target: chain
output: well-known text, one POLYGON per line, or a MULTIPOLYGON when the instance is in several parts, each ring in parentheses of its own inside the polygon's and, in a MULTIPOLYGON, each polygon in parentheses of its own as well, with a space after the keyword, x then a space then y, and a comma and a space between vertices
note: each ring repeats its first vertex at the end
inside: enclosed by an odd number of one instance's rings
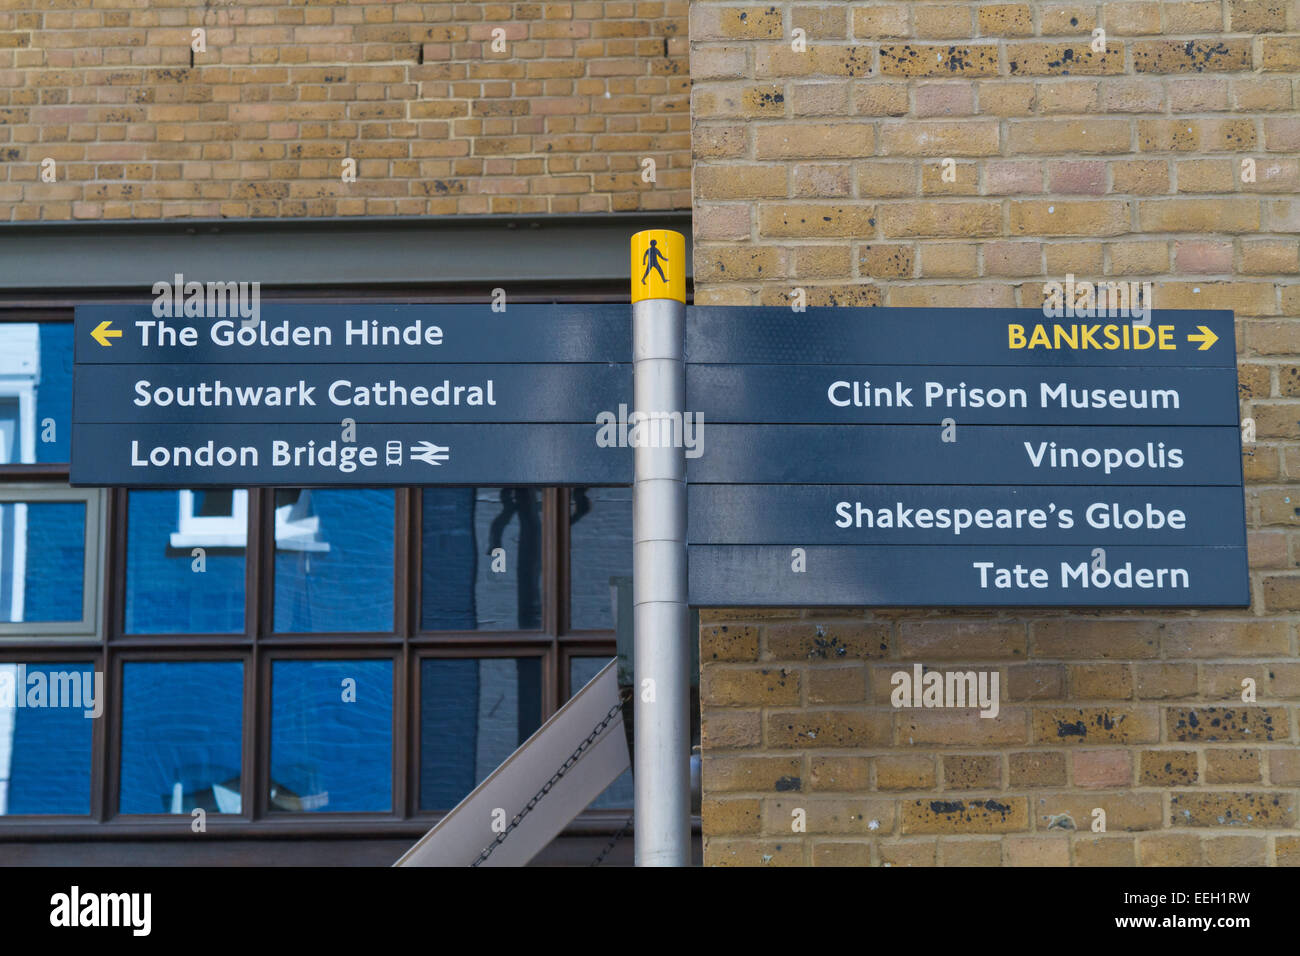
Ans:
POLYGON ((521 823, 524 819, 578 761, 596 739, 620 713, 624 702, 630 695, 630 691, 621 694, 619 702, 613 706, 587 737, 560 766, 551 777, 512 820, 504 830, 489 843, 470 866, 477 867, 486 861, 491 855, 521 823))
POLYGON ((632 825, 634 821, 634 815, 629 815, 622 827, 614 834, 607 845, 589 866, 594 867, 601 865, 604 860, 632 825))

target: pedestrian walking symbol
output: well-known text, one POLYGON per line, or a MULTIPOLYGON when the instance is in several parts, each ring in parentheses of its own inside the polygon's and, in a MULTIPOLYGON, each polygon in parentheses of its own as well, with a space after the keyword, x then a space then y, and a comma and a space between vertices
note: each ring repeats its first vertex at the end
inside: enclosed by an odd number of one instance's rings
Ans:
POLYGON ((685 303, 686 250, 684 237, 679 233, 668 230, 648 230, 635 234, 631 244, 632 302, 650 299, 671 299, 685 303))
POLYGON ((641 279, 642 285, 646 285, 651 269, 658 272, 663 282, 667 283, 668 280, 659 264, 659 260, 666 259, 657 247, 657 240, 652 239, 649 243, 649 247, 643 255, 643 262, 647 262, 646 269, 641 279))

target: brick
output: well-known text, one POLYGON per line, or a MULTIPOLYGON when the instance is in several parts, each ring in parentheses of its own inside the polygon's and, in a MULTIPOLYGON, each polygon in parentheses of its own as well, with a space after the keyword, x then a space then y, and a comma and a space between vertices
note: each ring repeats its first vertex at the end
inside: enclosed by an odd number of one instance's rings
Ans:
POLYGON ((1250 199, 1198 199, 1192 200, 1176 199, 1139 201, 1138 208, 1140 229, 1149 232, 1185 232, 1234 233, 1257 232, 1260 227, 1260 207, 1257 201, 1250 199))
POLYGON ((1122 234, 1128 230, 1127 203, 1111 201, 1056 201, 1036 200, 1011 202, 1009 216, 1009 230, 1013 235, 1066 236, 1105 236, 1122 234))
POLYGON ((1139 753, 1138 782, 1140 786, 1170 787, 1193 786, 1201 782, 1196 752, 1176 750, 1144 750, 1139 753))
POLYGON ((1296 820, 1295 793, 1291 791, 1261 792, 1197 792, 1179 791, 1170 795, 1170 818, 1173 826, 1270 828, 1277 827, 1293 827, 1296 820))
POLYGON ((1248 70, 1251 66, 1251 48, 1249 39, 1222 39, 1218 40, 1134 40, 1132 46, 1132 60, 1135 70, 1140 73, 1233 72, 1248 70))
POLYGON ((1286 31, 1286 4, 1280 0, 1228 0, 1228 31, 1236 33, 1249 33, 1282 32, 1286 31))
POLYGON ((708 793, 763 791, 796 791, 804 789, 801 774, 802 760, 797 756, 774 756, 756 755, 734 756, 715 756, 705 753, 703 757, 701 767, 703 790, 708 793))
POLYGON ((1073 844, 1075 866, 1121 867, 1136 866, 1136 839, 1129 837, 1087 837, 1080 839, 1076 839, 1073 844))
POLYGON ((1008 785, 1013 789, 1022 789, 1044 787, 1063 786, 1066 782, 1065 754, 1058 751, 1027 751, 1009 754, 1008 762, 1009 768, 1008 785))
POLYGON ((761 810, 761 801, 754 798, 726 798, 704 797, 701 807, 701 816, 703 832, 708 836, 758 834, 761 830, 762 825, 761 810))
POLYGON ((1136 663, 1135 668, 1135 693, 1138 699, 1174 699, 1192 695, 1196 689, 1196 665, 1188 663, 1161 663, 1136 663))
POLYGON ((1008 126, 1007 151, 1016 156, 1027 154, 1055 154, 1078 153, 1091 154, 1128 152, 1132 130, 1129 121, 1124 119, 1062 120, 1038 120, 1031 121, 1011 121, 1008 126))
POLYGON ((758 228, 761 237, 803 237, 870 236, 874 231, 874 206, 811 203, 804 202, 795 204, 767 203, 759 209, 758 228))
POLYGON ((1098 808, 1105 813, 1107 833, 1116 833, 1159 829, 1162 825, 1164 811, 1162 794, 1150 791, 1104 790, 1092 791, 1072 790, 1056 792, 1035 792, 1030 799, 1036 828, 1040 832, 1061 830, 1088 833, 1097 817, 1094 813, 1098 808))
POLYGON ((767 714, 764 724, 764 741, 769 748, 829 749, 834 748, 875 746, 889 743, 891 738, 891 715, 883 711, 775 711, 767 714))
POLYGON ((916 37, 928 39, 944 39, 948 38, 963 39, 970 37, 972 30, 972 11, 967 3, 953 3, 955 4, 915 5, 912 11, 913 33, 916 37))
POLYGON ((1111 75, 1124 73, 1124 45, 1108 41, 1105 53, 1091 50, 1090 37, 1082 37, 1077 41, 1063 42, 1008 43, 1006 49, 1009 75, 1014 76, 1111 75))
POLYGON ((1025 797, 999 797, 994 798, 904 800, 901 804, 900 830, 901 834, 942 834, 1005 833, 1029 829, 1027 801, 1025 797))
POLYGON ((1002 782, 1001 757, 995 754, 985 755, 950 754, 943 757, 944 790, 977 789, 998 789, 1002 782))
POLYGON ((880 278, 910 278, 915 272, 915 251, 913 246, 904 244, 873 244, 860 245, 859 250, 858 265, 860 274, 880 278))
POLYGON ((912 840, 896 843, 881 842, 876 846, 882 866, 893 867, 932 866, 936 865, 937 855, 937 841, 923 840, 912 840))
POLYGON ((907 122, 901 125, 885 125, 882 137, 882 153, 887 156, 982 156, 995 155, 999 150, 999 133, 997 124, 968 122, 963 124, 907 122))
POLYGON ((903 4, 892 3, 888 5, 878 5, 853 8, 852 25, 853 37, 860 39, 871 39, 910 36, 910 30, 907 6, 903 4))
POLYGON ((1103 23, 1108 35, 1129 36, 1159 34, 1161 30, 1160 2, 1112 2, 1102 4, 1103 23))
POLYGON ((929 278, 936 277, 973 276, 977 274, 977 247, 971 243, 950 244, 926 243, 919 247, 921 258, 921 275, 929 278))
POLYGON ((1283 622, 1256 620, 1252 621, 1183 621, 1175 628, 1167 629, 1163 637, 1163 644, 1166 656, 1184 658, 1241 657, 1262 657, 1289 654, 1291 635, 1291 627, 1283 622))
POLYGON ((967 708, 956 709, 930 710, 911 708, 897 710, 899 740, 910 745, 969 746, 989 747, 1004 744, 1027 744, 1024 711, 1020 708, 1002 706, 996 719, 978 717, 978 710, 967 708))
POLYGON ((922 755, 899 754, 883 756, 875 758, 876 789, 884 791, 926 789, 932 789, 936 782, 936 773, 934 757, 922 755))
POLYGON ((975 839, 971 840, 953 839, 939 839, 938 846, 940 865, 946 867, 980 867, 999 866, 1001 862, 1001 841, 997 839, 975 839))
POLYGON ((1300 785, 1300 751, 1293 748, 1271 749, 1267 751, 1269 782, 1275 786, 1295 786, 1300 785))
POLYGON ((807 198, 833 198, 846 197, 852 195, 852 171, 850 165, 831 163, 824 164, 807 163, 795 165, 791 172, 791 182, 794 195, 807 198))
POLYGON ((1169 833, 1143 836, 1138 842, 1138 865, 1146 867, 1199 866, 1203 862, 1201 841, 1197 836, 1169 833))
POLYGON ((1153 742, 1159 738, 1159 715, 1154 707, 1113 707, 1055 708, 1034 709, 1031 715, 1034 742, 1076 745, 1119 744, 1153 742))
POLYGON ((1170 176, 1168 163, 1163 160, 1133 160, 1116 162, 1111 165, 1114 191, 1118 193, 1129 193, 1139 195, 1157 195, 1169 191, 1170 176))
POLYGON ((916 169, 912 163, 873 161, 858 165, 857 176, 859 195, 865 198, 892 198, 915 195, 916 191, 916 169))
POLYGON ((869 866, 871 861, 871 845, 866 843, 833 843, 818 841, 812 847, 812 866, 817 867, 862 867, 869 866))
POLYGON ((1043 192, 1043 175, 1040 163, 1033 161, 1003 160, 990 160, 984 164, 985 193, 989 195, 1030 195, 1043 192))
POLYGON ((1005 864, 1009 866, 1070 866, 1070 844, 1066 836, 1039 836, 1017 835, 1008 837, 1004 840, 1004 854, 1005 864))
POLYGON ((1115 700, 1132 698, 1134 688, 1132 671, 1127 664, 1084 664, 1069 666, 1068 671, 1071 691, 1070 695, 1072 699, 1115 700))
POLYGON ((762 741, 762 721, 760 713, 756 710, 748 711, 728 711, 706 710, 701 717, 701 734, 702 744, 705 751, 757 747, 762 741))
POLYGON ((784 198, 787 194, 787 172, 783 167, 761 166, 704 166, 694 171, 697 194, 710 199, 735 199, 784 198))
POLYGON ((870 788, 870 766, 868 758, 859 756, 815 755, 809 758, 810 766, 809 784, 812 790, 821 791, 864 791, 870 788))
POLYGON ((963 237, 996 235, 1000 228, 1001 211, 998 204, 989 202, 929 202, 886 205, 879 211, 883 234, 889 238, 922 237, 963 237))
POLYGON ((1049 658, 1072 659, 1121 659, 1153 658, 1159 656, 1161 637, 1165 629, 1163 624, 1153 621, 1116 621, 1054 620, 1050 619, 1033 622, 1030 627, 1030 656, 1036 659, 1049 658))
POLYGON ((879 50, 879 68, 882 75, 914 77, 941 76, 993 76, 998 72, 998 50, 994 45, 942 45, 882 43, 879 50))
POLYGON ((1216 836, 1204 840, 1204 852, 1207 865, 1226 867, 1261 866, 1267 864, 1267 841, 1265 837, 1234 836, 1216 836))
POLYGON ((1073 781, 1077 787, 1089 789, 1124 787, 1131 785, 1133 776, 1133 762, 1131 753, 1123 750, 1087 750, 1071 753, 1073 781))
POLYGON ((706 834, 704 840, 704 858, 707 866, 799 866, 803 864, 802 844, 788 839, 778 840, 719 839, 706 834))
POLYGON ((873 659, 887 656, 890 648, 890 625, 875 622, 847 621, 799 622, 773 623, 766 626, 764 640, 765 658, 783 661, 824 660, 828 661, 873 659))
POLYGON ((892 833, 894 826, 894 805, 892 800, 834 796, 830 797, 814 797, 806 795, 788 795, 765 800, 763 804, 763 831, 771 835, 795 835, 793 825, 797 818, 795 811, 800 811, 808 834, 840 834, 865 835, 876 832, 892 833))
POLYGON ((1207 783, 1217 784, 1240 783, 1259 783, 1262 778, 1260 752, 1252 749, 1228 749, 1212 748, 1205 751, 1206 763, 1205 779, 1207 783))
POLYGON ((874 153, 874 132, 871 124, 842 122, 834 124, 788 123, 765 125, 755 131, 755 158, 760 159, 825 158, 837 157, 856 158, 874 153))
POLYGON ((1033 21, 1030 6, 1024 3, 999 3, 982 5, 977 8, 978 35, 989 37, 1029 36, 1033 34, 1033 21))
POLYGON ((1259 742, 1289 739, 1289 729, 1285 709, 1245 704, 1229 706, 1168 707, 1165 712, 1165 718, 1168 729, 1168 739, 1180 741, 1228 741, 1241 740, 1259 742))
POLYGON ((866 701, 865 678, 865 671, 860 665, 831 668, 811 668, 803 672, 807 691, 807 700, 809 704, 846 703, 860 703, 866 701))
POLYGON ((704 669, 701 682, 701 701, 707 706, 777 706, 798 703, 800 699, 799 672, 776 667, 740 669, 713 665, 704 669))

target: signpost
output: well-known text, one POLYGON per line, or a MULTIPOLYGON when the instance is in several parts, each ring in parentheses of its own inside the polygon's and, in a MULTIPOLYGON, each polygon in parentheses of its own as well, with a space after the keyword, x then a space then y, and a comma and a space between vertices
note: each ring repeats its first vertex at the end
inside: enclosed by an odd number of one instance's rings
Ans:
POLYGON ((1142 322, 1101 316, 1045 318, 1041 310, 685 308, 684 239, 676 233, 649 230, 632 238, 632 323, 621 305, 422 306, 267 304, 255 319, 186 313, 181 302, 77 309, 71 483, 139 487, 394 485, 633 485, 636 855, 640 866, 689 863, 689 606, 1244 606, 1249 604, 1233 320, 1228 312, 1148 312, 1142 322))
POLYGON ((1148 324, 1109 318, 1045 319, 1041 310, 1002 310, 697 308, 687 327, 687 403, 706 422, 702 455, 688 461, 692 605, 883 606, 1243 606, 1249 603, 1232 315, 1225 312, 1152 312, 1148 324))

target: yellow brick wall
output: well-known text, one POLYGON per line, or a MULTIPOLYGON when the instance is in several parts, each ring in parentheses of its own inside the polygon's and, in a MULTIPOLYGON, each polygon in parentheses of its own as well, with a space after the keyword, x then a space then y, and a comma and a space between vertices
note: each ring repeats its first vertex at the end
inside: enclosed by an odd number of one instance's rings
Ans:
POLYGON ((1258 422, 1258 441, 1244 450, 1253 606, 1244 612, 1133 612, 707 611, 701 633, 705 858, 712 865, 1300 864, 1300 663, 1298 652, 1300 443, 1300 5, 1290 0, 1195 0, 1191 2, 994 3, 906 2, 744 4, 694 0, 690 10, 696 302, 787 305, 792 288, 806 289, 809 305, 1040 306, 1048 279, 1115 277, 1153 281, 1156 308, 1231 308, 1237 313, 1242 412, 1258 422), (918 662, 936 670, 997 670, 1003 709, 995 720, 942 709, 893 709, 889 676, 918 662), (1258 685, 1258 703, 1241 703, 1244 678, 1258 685), (1255 160, 1256 182, 1242 183, 1242 158, 1255 160), (1098 26, 1107 32, 1104 53, 1088 48, 1098 26), (941 179, 943 159, 955 161, 956 182, 941 179), (1106 813, 1106 832, 1091 831, 1096 807, 1106 813), (792 49, 795 28, 805 31, 806 51, 792 49), (794 831, 795 810, 805 811, 806 832, 794 831))
POLYGON ((550 3, 365 2, 270 0, 0 0, 0 221, 34 220, 578 213, 687 208, 691 200, 685 0, 578 0, 550 3), (206 52, 192 52, 192 29, 205 29, 206 52), (342 161, 355 159, 357 182, 343 182, 342 161), (41 162, 53 158, 56 182, 42 181, 41 162), (642 181, 645 158, 655 159, 655 182, 642 181), (504 51, 491 49, 495 28, 503 29, 504 51))

